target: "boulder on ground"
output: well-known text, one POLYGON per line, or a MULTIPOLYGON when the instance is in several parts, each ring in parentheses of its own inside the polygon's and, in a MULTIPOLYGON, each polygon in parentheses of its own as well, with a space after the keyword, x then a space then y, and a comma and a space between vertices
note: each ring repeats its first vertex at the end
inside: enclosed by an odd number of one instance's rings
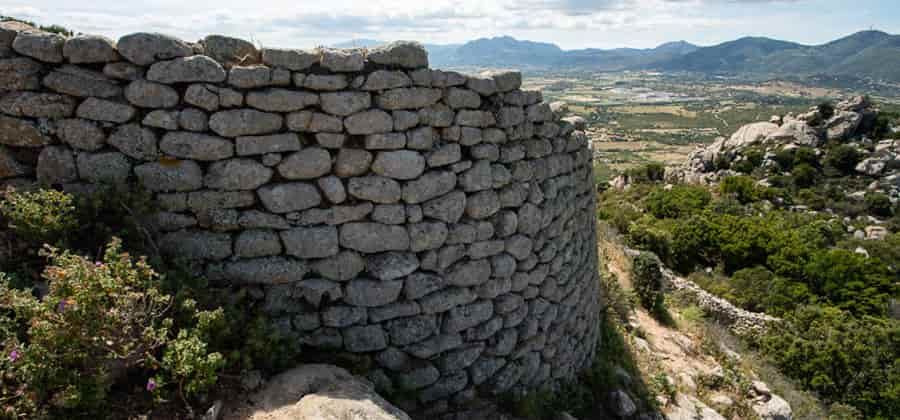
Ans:
POLYGON ((348 419, 361 420, 410 420, 408 415, 388 402, 376 393, 372 384, 366 380, 354 376, 345 370, 335 366, 320 364, 311 364, 298 367, 278 375, 268 381, 264 388, 251 397, 252 406, 239 408, 225 415, 225 420, 344 420, 348 419))

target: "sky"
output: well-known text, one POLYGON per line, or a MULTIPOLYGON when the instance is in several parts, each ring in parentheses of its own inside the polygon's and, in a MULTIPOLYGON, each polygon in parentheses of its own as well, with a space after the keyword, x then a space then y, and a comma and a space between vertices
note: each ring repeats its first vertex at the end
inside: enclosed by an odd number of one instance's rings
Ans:
POLYGON ((384 40, 417 40, 424 43, 460 43, 477 38, 507 35, 520 39, 555 43, 565 49, 634 47, 647 49, 669 41, 685 40, 700 45, 712 45, 745 36, 763 36, 809 44, 819 44, 862 30, 871 28, 900 34, 900 0, 513 0, 144 0, 0 0, 0 13, 45 24, 60 24, 79 32, 105 35, 114 39, 131 32, 162 32, 195 42, 208 34, 222 34, 251 40, 263 46, 307 48, 361 38, 384 40))

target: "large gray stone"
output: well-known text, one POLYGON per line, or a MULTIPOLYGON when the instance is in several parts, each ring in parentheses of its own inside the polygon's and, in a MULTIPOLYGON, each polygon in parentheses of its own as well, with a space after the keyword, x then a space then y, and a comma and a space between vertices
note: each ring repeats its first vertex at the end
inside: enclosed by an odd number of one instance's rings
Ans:
POLYGON ((178 58, 168 61, 158 62, 152 65, 149 69, 146 76, 148 80, 168 84, 176 83, 199 82, 217 83, 225 81, 226 77, 226 72, 222 66, 214 60, 208 57, 200 55, 196 55, 188 57, 178 58))
POLYGON ((227 282, 240 285, 245 284, 258 284, 269 285, 290 283, 300 281, 309 270, 308 266, 303 262, 298 260, 280 257, 266 257, 262 258, 246 259, 218 265, 211 265, 206 272, 210 281, 218 283, 227 282))
POLYGON ((263 48, 261 54, 262 62, 269 66, 273 67, 282 68, 293 71, 299 71, 307 69, 320 60, 320 55, 312 51, 289 49, 263 48))
POLYGON ((319 103, 319 95, 308 92, 287 90, 287 89, 272 88, 261 91, 252 91, 247 94, 246 99, 247 105, 264 111, 275 112, 289 112, 298 111, 305 108, 319 103))
POLYGON ((261 136, 244 136, 236 138, 236 151, 239 156, 258 155, 262 155, 272 153, 276 153, 297 151, 301 149, 299 137, 293 133, 284 133, 280 134, 261 136))
POLYGON ((481 259, 458 263, 451 268, 445 277, 447 282, 452 285, 464 287, 472 286, 476 286, 487 282, 490 277, 492 272, 492 268, 489 260, 481 259))
POLYGON ((279 174, 286 179, 293 180, 304 180, 317 178, 328 174, 331 170, 332 165, 330 153, 324 149, 316 147, 311 147, 292 154, 282 161, 278 168, 279 174))
POLYGON ((255 204, 255 197, 253 193, 249 191, 219 191, 206 190, 189 193, 187 200, 187 206, 196 212, 214 210, 249 207, 255 204))
POLYGON ((152 160, 157 158, 159 153, 156 136, 152 130, 143 127, 137 124, 129 124, 118 127, 109 137, 106 143, 108 143, 123 153, 133 158, 141 160, 152 160))
POLYGON ((404 87, 408 87, 412 85, 411 79, 402 71, 378 70, 369 74, 361 90, 374 91, 379 91, 389 89, 404 87))
POLYGON ((399 202, 401 197, 401 187, 397 182, 389 178, 378 176, 367 176, 351 178, 348 183, 348 193, 357 199, 370 201, 382 204, 390 204, 399 202))
POLYGON ((463 108, 478 109, 481 105, 481 98, 479 94, 471 90, 458 88, 454 88, 447 89, 444 99, 445 103, 454 109, 463 108))
POLYGON ((343 251, 335 256, 317 261, 313 267, 314 271, 329 279, 339 281, 346 281, 356 277, 365 269, 365 260, 356 253, 351 251, 343 251))
POLYGON ((166 134, 160 142, 160 149, 162 152, 175 157, 205 161, 214 161, 228 158, 234 156, 234 143, 230 140, 219 137, 203 134, 188 132, 171 132, 166 134))
POLYGON ((251 89, 268 86, 289 86, 291 83, 291 75, 289 71, 278 69, 272 69, 268 67, 259 65, 251 66, 236 66, 231 68, 228 72, 228 84, 241 89, 251 89))
POLYGON ((106 136, 102 129, 96 124, 92 122, 80 119, 66 119, 57 121, 57 134, 62 141, 78 149, 90 151, 95 151, 103 147, 105 142, 106 136))
POLYGON ((321 107, 323 111, 334 115, 346 117, 371 107, 371 95, 366 92, 342 91, 340 92, 329 92, 320 94, 321 107))
POLYGON ((391 110, 424 108, 432 105, 438 102, 442 97, 442 91, 437 89, 414 87, 412 88, 400 88, 385 91, 376 96, 376 102, 380 108, 391 110))
POLYGON ((387 112, 376 109, 356 113, 345 118, 343 124, 349 134, 356 135, 364 135, 390 132, 393 128, 393 118, 387 112))
POLYGON ((321 65, 327 69, 336 72, 354 72, 361 71, 364 66, 365 59, 363 55, 363 50, 359 49, 343 49, 321 48, 318 49, 321 59, 321 65))
POLYGON ((264 206, 269 212, 276 213, 285 213, 303 210, 318 206, 322 201, 321 196, 317 188, 313 185, 299 182, 262 186, 257 192, 264 206))
POLYGON ((218 161, 210 165, 204 178, 204 185, 208 188, 223 190, 253 190, 267 183, 272 178, 273 170, 268 168, 254 160, 248 159, 241 158, 218 161))
POLYGON ((455 223, 459 221, 464 213, 466 206, 466 194, 460 191, 454 191, 444 196, 433 199, 426 202, 422 205, 423 214, 427 217, 433 218, 448 223, 455 223))
POLYGON ((97 183, 124 184, 131 172, 131 164, 128 159, 124 154, 116 152, 105 152, 101 153, 82 153, 78 155, 77 160, 78 171, 81 178, 90 182, 97 183))
POLYGON ((276 420, 299 419, 334 420, 410 420, 409 416, 389 403, 376 393, 372 383, 355 377, 343 369, 328 365, 305 365, 282 374, 269 381, 267 387, 253 397, 253 413, 246 420, 276 420))
POLYGON ((208 260, 222 260, 232 255, 232 242, 230 234, 222 233, 216 233, 205 231, 180 231, 164 234, 159 241, 159 246, 162 251, 168 255, 172 256, 197 260, 205 259, 208 260))
POLYGON ((241 39, 219 35, 209 35, 204 38, 202 42, 204 49, 204 54, 225 65, 259 63, 261 60, 260 53, 252 43, 241 39))
POLYGON ((453 172, 436 170, 427 172, 417 179, 406 183, 403 188, 402 197, 404 201, 409 204, 418 204, 443 195, 453 190, 456 185, 457 177, 453 172))
POLYGON ((236 137, 254 135, 266 134, 277 131, 282 127, 283 121, 283 117, 277 114, 263 112, 251 109, 237 109, 217 112, 211 116, 209 123, 210 129, 220 135, 226 137, 236 137))
POLYGON ((0 112, 10 115, 20 117, 45 118, 59 119, 71 116, 74 113, 76 102, 73 97, 52 93, 39 93, 35 92, 21 91, 21 92, 9 92, 0 99, 0 112))
POLYGON ((378 153, 372 165, 372 171, 379 175, 390 178, 401 180, 409 180, 418 178, 425 171, 425 158, 418 152, 407 150, 402 150, 398 151, 386 151, 378 153))
POLYGON ((414 252, 420 252, 440 248, 446 242, 448 231, 446 224, 442 223, 415 223, 408 226, 411 243, 411 250, 414 252))
POLYGON ((389 281, 375 280, 363 278, 357 278, 348 282, 345 289, 344 301, 350 305, 362 307, 376 307, 386 305, 397 301, 403 286, 403 281, 389 281))
POLYGON ((6 146, 0 145, 0 179, 11 178, 29 174, 31 171, 29 167, 17 161, 6 146))
MULTIPOLYGON (((369 326, 355 326, 342 330, 344 345, 348 351, 355 352, 367 352, 381 350, 387 347, 387 339, 381 327, 377 325, 369 326)), ((328 418, 326 417, 317 417, 320 418, 328 418)), ((338 419, 337 416, 332 418, 338 419)))
POLYGON ((0 144, 21 147, 40 147, 49 143, 50 139, 41 132, 33 122, 26 120, 0 115, 0 144))
POLYGON ((9 90, 37 90, 40 86, 40 74, 43 67, 39 62, 25 57, 17 57, 6 59, 0 59, 0 89, 9 90))
POLYGON ((38 158, 36 173, 39 182, 49 184, 60 184, 74 182, 78 177, 75 160, 72 152, 68 147, 62 146, 50 146, 43 149, 38 158))
POLYGON ((176 90, 166 85, 142 80, 137 80, 130 83, 125 90, 125 96, 128 101, 136 106, 146 108, 168 108, 176 106, 180 100, 180 96, 176 90))
POLYGON ((235 239, 234 250, 235 255, 239 258, 253 258, 279 255, 282 251, 282 246, 278 234, 269 230, 246 230, 238 234, 235 239))
POLYGON ((80 118, 91 120, 120 123, 124 123, 133 118, 136 112, 135 108, 129 105, 91 97, 83 101, 78 107, 75 114, 80 118))
POLYGON ((107 98, 119 96, 122 92, 122 89, 117 82, 111 80, 101 73, 81 68, 76 66, 67 65, 58 68, 43 79, 42 83, 47 87, 57 92, 80 97, 100 97, 107 98))
POLYGON ((18 53, 44 62, 53 63, 60 63, 64 61, 63 48, 66 39, 58 34, 34 30, 19 32, 12 44, 12 48, 18 53))
POLYGON ((501 206, 499 196, 492 190, 486 190, 467 196, 465 214, 474 219, 484 219, 494 215, 500 210, 501 206))
POLYGON ((366 253, 374 253, 390 251, 404 251, 409 249, 409 236, 407 231, 404 227, 387 225, 375 223, 350 223, 342 225, 340 229, 340 243, 342 247, 351 249, 366 253))
POLYGON ((145 188, 150 191, 191 191, 200 189, 203 184, 203 175, 202 170, 196 162, 188 160, 182 160, 171 162, 153 162, 139 165, 134 168, 134 172, 138 179, 145 188))
POLYGON ((285 252, 289 255, 304 259, 313 258, 327 258, 337 255, 339 250, 338 229, 332 226, 325 227, 297 228, 280 232, 281 237, 285 247, 285 252))
POLYGON ((334 173, 340 177, 351 177, 364 174, 368 171, 373 160, 372 154, 368 151, 357 149, 350 149, 344 148, 339 151, 336 157, 334 168, 334 173))
POLYGON ((63 56, 71 63, 79 64, 82 63, 104 63, 117 61, 121 58, 116 50, 115 42, 103 36, 81 34, 67 39, 63 47, 63 56))
POLYGON ((122 37, 118 40, 117 45, 118 52, 126 59, 136 64, 143 66, 149 65, 160 60, 167 60, 178 57, 184 57, 193 54, 193 50, 191 46, 184 42, 171 36, 155 33, 134 33, 122 37))
POLYGON ((374 48, 368 52, 367 58, 374 63, 390 66, 394 66, 409 69, 423 68, 428 67, 428 54, 424 46, 418 42, 410 41, 395 41, 395 42, 374 48))
MULTIPOLYGON (((411 253, 389 252, 378 254, 366 257, 366 270, 372 276, 383 281, 398 279, 412 273, 419 268, 419 261, 415 254, 411 253)), ((381 305, 372 305, 376 307, 381 305)))
POLYGON ((297 77, 295 77, 295 83, 298 87, 302 87, 313 90, 322 91, 335 91, 343 89, 347 87, 349 83, 345 75, 313 74, 309 74, 304 77, 301 83, 298 83, 297 77))

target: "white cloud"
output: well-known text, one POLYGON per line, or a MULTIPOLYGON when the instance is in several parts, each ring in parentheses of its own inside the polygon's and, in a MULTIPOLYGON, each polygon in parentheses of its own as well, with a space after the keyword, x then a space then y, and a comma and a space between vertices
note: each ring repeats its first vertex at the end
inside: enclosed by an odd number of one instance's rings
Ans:
POLYGON ((559 43, 565 48, 628 46, 648 46, 675 39, 685 39, 702 42, 710 38, 729 39, 744 35, 738 30, 751 31, 759 27, 719 12, 751 3, 772 3, 791 4, 802 0, 435 0, 426 2, 415 0, 362 1, 358 0, 189 0, 153 0, 138 2, 115 0, 95 0, 88 2, 72 2, 68 0, 0 0, 0 13, 22 17, 45 23, 58 23, 82 32, 97 33, 115 38, 133 31, 160 31, 194 41, 209 33, 218 33, 255 40, 265 45, 304 47, 335 43, 353 38, 396 39, 413 39, 434 43, 460 42, 479 37, 509 34, 518 37, 559 43))

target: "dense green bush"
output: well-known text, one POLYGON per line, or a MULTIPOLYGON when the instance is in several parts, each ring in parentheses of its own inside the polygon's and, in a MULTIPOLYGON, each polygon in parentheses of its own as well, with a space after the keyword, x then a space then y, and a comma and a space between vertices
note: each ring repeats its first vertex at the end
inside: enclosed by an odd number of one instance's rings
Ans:
POLYGON ((814 293, 833 305, 858 315, 862 314, 884 316, 887 312, 887 305, 890 297, 898 291, 889 276, 887 268, 878 260, 871 260, 860 254, 845 249, 828 249, 815 251, 804 268, 804 274, 808 284, 814 293))
POLYGON ((0 213, 6 220, 8 226, 21 240, 39 248, 44 244, 63 245, 65 240, 69 238, 78 225, 73 197, 68 194, 53 190, 39 190, 32 192, 7 192, 0 202, 0 213))
POLYGON ((662 309, 663 301, 663 290, 661 266, 657 256, 648 252, 641 252, 632 260, 632 279, 633 287, 642 306, 652 313, 655 313, 662 309))
MULTIPOLYGON (((221 367, 221 356, 206 351, 202 344, 187 358, 174 360, 182 348, 198 345, 197 329, 180 331, 178 337, 172 337, 174 322, 171 316, 172 297, 157 290, 158 276, 143 259, 135 261, 123 251, 119 240, 113 240, 106 249, 102 260, 98 261, 50 248, 47 253, 50 263, 43 275, 50 288, 46 295, 39 299, 26 290, 11 289, 5 279, 0 280, 0 311, 7 326, 12 325, 15 333, 3 337, 0 346, 8 355, 0 365, 0 393, 5 411, 20 417, 102 412, 108 401, 108 393, 113 384, 135 369, 159 372, 160 376, 191 386, 186 392, 201 392, 215 381, 215 371, 221 367), (165 349, 161 366, 154 355, 165 349)), ((151 378, 147 383, 148 391, 163 392, 162 384, 151 378)), ((196 316, 210 320, 222 313, 195 312, 196 316)))
POLYGON ((834 116, 835 110, 834 106, 828 102, 823 102, 818 105, 817 108, 822 120, 827 120, 834 116))
POLYGON ((712 196, 708 190, 702 186, 682 185, 677 185, 668 190, 661 188, 654 189, 646 198, 645 205, 648 211, 656 218, 677 218, 696 213, 708 205, 712 198, 712 196))
POLYGON ((856 318, 848 313, 835 308, 815 306, 805 306, 791 313, 763 339, 763 348, 781 371, 799 381, 808 389, 813 390, 828 400, 842 402, 857 407, 867 418, 880 419, 894 419, 900 417, 900 323, 895 320, 866 317, 856 318))
POLYGON ((829 150, 825 158, 825 163, 826 167, 832 168, 840 173, 847 174, 853 173, 855 167, 861 159, 861 154, 855 147, 848 145, 841 144, 833 147, 829 150))
POLYGON ((652 162, 644 165, 626 170, 626 174, 632 182, 642 183, 645 182, 658 182, 664 180, 665 172, 665 167, 662 163, 652 162))
POLYGON ((722 180, 719 187, 722 194, 734 196, 737 200, 743 204, 746 204, 760 199, 760 193, 755 181, 750 176, 731 176, 722 180))
POLYGON ((813 167, 806 163, 802 163, 794 167, 793 173, 794 186, 799 189, 810 187, 814 185, 818 174, 817 170, 813 167))
POLYGON ((874 215, 884 217, 891 217, 894 212, 893 205, 887 195, 882 193, 867 193, 864 198, 866 206, 869 212, 874 215))

